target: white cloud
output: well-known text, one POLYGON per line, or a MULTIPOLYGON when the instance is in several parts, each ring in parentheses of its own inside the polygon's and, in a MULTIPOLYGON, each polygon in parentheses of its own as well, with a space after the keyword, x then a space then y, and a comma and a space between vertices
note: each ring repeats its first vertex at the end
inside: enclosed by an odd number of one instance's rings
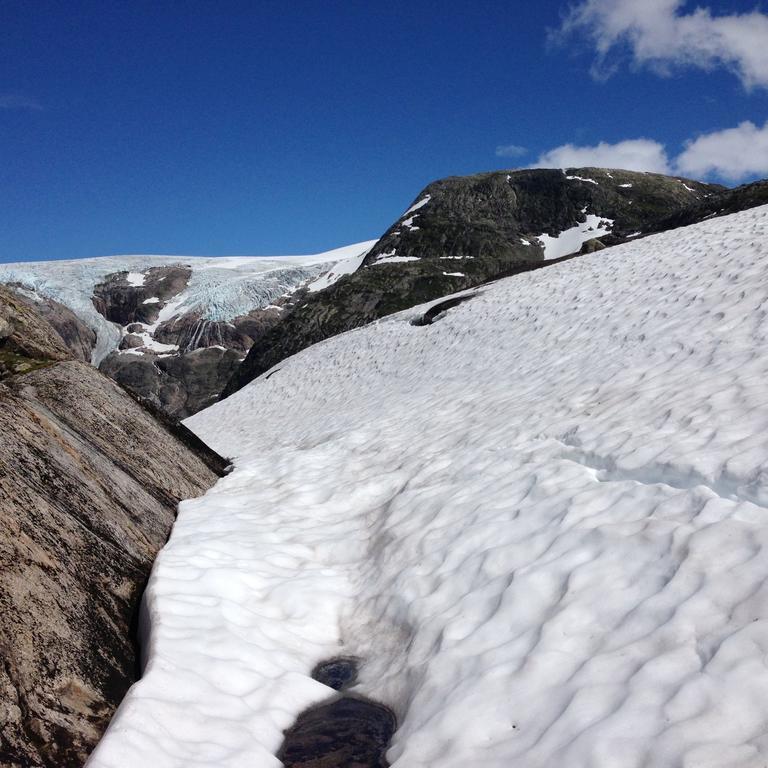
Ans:
POLYGON ((598 57, 592 72, 598 76, 609 74, 614 66, 608 57, 614 49, 627 45, 635 65, 650 65, 663 73, 677 67, 691 66, 706 69, 723 66, 733 71, 747 88, 768 86, 768 15, 757 11, 741 14, 713 16, 709 9, 699 8, 687 14, 680 12, 687 0, 581 0, 567 15, 557 36, 572 38, 587 36, 595 46, 598 57))
POLYGON ((768 176, 768 120, 761 128, 746 120, 736 127, 703 135, 687 143, 685 149, 677 159, 676 164, 678 173, 700 178, 714 175, 732 181, 737 181, 751 175, 759 175, 768 176))
POLYGON ((563 145, 542 154, 533 167, 563 168, 572 167, 586 167, 619 168, 629 170, 669 173, 670 167, 664 146, 656 141, 641 138, 611 144, 602 142, 594 146, 576 146, 572 144, 563 145))
POLYGON ((513 158, 520 157, 527 154, 528 150, 524 147, 511 144, 509 145, 503 145, 497 146, 495 152, 496 156, 500 157, 513 158))
POLYGON ((41 111, 43 108, 41 104, 35 100, 24 95, 5 93, 0 93, 0 109, 7 110, 24 110, 41 111))
POLYGON ((612 168, 680 175, 699 179, 714 178, 736 182, 755 176, 768 177, 768 120, 761 128, 748 120, 734 128, 703 134, 685 143, 684 150, 674 159, 670 159, 666 147, 657 141, 643 138, 623 141, 613 144, 602 142, 594 146, 580 146, 566 144, 542 153, 532 168, 572 168, 589 167, 612 168))

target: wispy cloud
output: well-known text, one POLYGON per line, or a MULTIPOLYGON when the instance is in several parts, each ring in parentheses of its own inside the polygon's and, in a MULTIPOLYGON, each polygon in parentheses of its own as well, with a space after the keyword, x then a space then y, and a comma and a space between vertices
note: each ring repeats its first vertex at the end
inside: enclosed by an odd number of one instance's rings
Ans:
POLYGON ((42 111, 43 107, 38 101, 25 95, 9 93, 0 93, 0 109, 5 110, 15 110, 42 111))
POLYGON ((497 157, 512 158, 517 158, 527 154, 528 150, 524 147, 512 144, 507 145, 500 145, 496 147, 495 153, 497 157))
POLYGON ((761 128, 748 120, 735 127, 703 134, 686 142, 683 151, 674 159, 663 144, 647 138, 627 140, 612 144, 604 142, 591 146, 562 145, 541 154, 532 167, 565 168, 584 167, 602 167, 682 175, 700 179, 713 178, 736 182, 755 176, 768 176, 768 120, 761 128))
POLYGON ((615 53, 622 50, 628 51, 635 66, 647 65, 662 73, 667 73, 678 67, 694 67, 707 70, 723 66, 736 74, 746 88, 768 87, 768 15, 757 11, 747 13, 715 16, 708 8, 697 8, 688 14, 680 12, 687 0, 581 0, 570 10, 559 30, 552 35, 555 40, 589 39, 597 52, 593 73, 596 77, 607 77, 617 67, 615 53))

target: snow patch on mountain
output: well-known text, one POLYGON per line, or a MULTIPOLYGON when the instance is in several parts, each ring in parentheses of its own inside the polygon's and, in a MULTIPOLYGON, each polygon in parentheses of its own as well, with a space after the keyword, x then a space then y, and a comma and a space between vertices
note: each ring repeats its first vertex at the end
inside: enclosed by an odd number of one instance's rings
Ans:
POLYGON ((313 293, 320 291, 332 285, 345 275, 354 273, 361 265, 368 253, 378 241, 373 240, 329 252, 339 259, 331 267, 317 278, 308 284, 308 290, 313 293))
POLYGON ((614 220, 592 214, 588 214, 585 221, 563 231, 557 237, 544 234, 536 236, 543 246, 545 260, 556 259, 579 251, 582 245, 589 240, 611 232, 614 220))
POLYGON ((403 214, 403 218, 413 213, 428 204, 431 199, 431 195, 427 194, 425 197, 418 201, 413 205, 403 214))
POLYGON ((552 768, 657 768, 664 765, 763 768, 768 751, 768 429, 768 281, 768 206, 654 236, 487 285, 425 327, 411 324, 432 304, 412 309, 310 347, 186 423, 222 455, 234 456, 235 470, 202 498, 183 502, 171 537, 156 563, 144 600, 146 674, 130 691, 89 764, 91 768, 280 767, 274 752, 300 709, 328 698, 332 691, 308 677, 315 662, 341 653, 362 659, 358 691, 393 707, 401 722, 388 756, 393 768, 552 768))
POLYGON ((587 183, 591 183, 595 185, 600 185, 597 181, 591 178, 587 178, 574 175, 569 175, 565 177, 569 180, 575 180, 587 183))

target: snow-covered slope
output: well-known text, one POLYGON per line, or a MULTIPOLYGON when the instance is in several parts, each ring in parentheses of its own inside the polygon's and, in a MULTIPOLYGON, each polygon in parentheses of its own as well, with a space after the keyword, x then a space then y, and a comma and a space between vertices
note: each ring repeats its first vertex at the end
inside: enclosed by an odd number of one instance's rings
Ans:
POLYGON ((94 351, 94 363, 98 364, 120 342, 121 330, 117 325, 106 320, 95 308, 92 301, 94 287, 108 275, 123 271, 128 271, 128 285, 141 286, 145 272, 154 267, 179 264, 188 265, 192 270, 192 276, 184 292, 164 308, 163 321, 188 312, 199 312, 206 320, 227 321, 269 304, 278 297, 295 289, 309 280, 328 271, 333 264, 369 249, 376 241, 357 244, 310 256, 260 257, 203 257, 134 255, 63 261, 27 262, 0 264, 0 283, 17 283, 34 292, 61 302, 72 310, 97 333, 97 345, 94 351))
POLYGON ((204 497, 183 503, 171 539, 157 561, 145 598, 149 633, 147 674, 130 692, 90 764, 94 768, 280 766, 273 754, 298 711, 332 692, 308 677, 314 662, 341 653, 363 659, 358 691, 392 706, 401 721, 388 756, 395 768, 553 768, 763 768, 768 757, 768 362, 768 206, 663 234, 498 282, 424 327, 410 324, 424 309, 407 311, 311 347, 187 423, 220 453, 236 457, 236 468, 204 497))

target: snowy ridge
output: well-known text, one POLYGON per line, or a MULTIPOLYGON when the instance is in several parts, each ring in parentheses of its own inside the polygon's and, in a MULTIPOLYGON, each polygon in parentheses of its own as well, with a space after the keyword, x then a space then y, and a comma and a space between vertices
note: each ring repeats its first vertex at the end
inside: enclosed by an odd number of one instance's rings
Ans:
POLYGON ((89 764, 93 768, 280 766, 274 754, 297 712, 331 693, 307 675, 316 661, 341 652, 363 659, 358 691, 393 706, 401 722, 388 756, 394 768, 553 768, 763 768, 768 754, 768 392, 768 281, 768 206, 650 237, 489 285, 427 327, 410 325, 426 308, 410 310, 311 347, 186 423, 214 448, 236 459, 235 470, 202 498, 183 502, 172 536, 156 563, 146 594, 149 640, 146 676, 132 688, 89 764))
POLYGON ((329 270, 336 261, 348 258, 350 253, 371 247, 374 242, 361 243, 314 255, 273 257, 197 257, 140 255, 104 257, 69 261, 23 262, 0 265, 0 283, 19 283, 29 290, 60 302, 72 309, 98 336, 93 358, 96 365, 118 346, 122 330, 97 312, 91 300, 94 286, 111 273, 127 271, 129 285, 139 286, 144 284, 144 271, 152 267, 182 264, 192 267, 192 276, 186 290, 173 300, 174 312, 170 314, 163 309, 163 320, 190 311, 200 312, 204 319, 226 321, 267 306, 277 298, 292 291, 316 276, 329 270))

